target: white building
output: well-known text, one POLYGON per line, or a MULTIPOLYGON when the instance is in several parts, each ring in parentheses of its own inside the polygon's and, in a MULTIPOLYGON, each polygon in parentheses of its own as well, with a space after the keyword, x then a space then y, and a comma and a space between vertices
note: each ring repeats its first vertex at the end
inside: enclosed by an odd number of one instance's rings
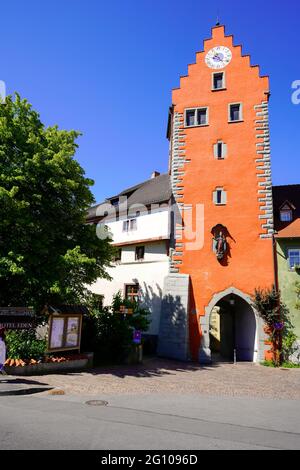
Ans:
POLYGON ((91 208, 88 215, 88 223, 97 224, 99 232, 105 226, 110 230, 113 245, 119 248, 118 255, 113 266, 107 270, 113 280, 99 279, 91 287, 91 291, 104 296, 104 305, 110 305, 114 294, 120 291, 126 298, 138 298, 139 302, 151 311, 151 323, 148 334, 155 337, 158 335, 164 279, 169 273, 170 226, 169 217, 169 203, 171 196, 171 188, 169 174, 160 175, 154 171, 150 179, 136 186, 129 188, 117 195, 91 208))

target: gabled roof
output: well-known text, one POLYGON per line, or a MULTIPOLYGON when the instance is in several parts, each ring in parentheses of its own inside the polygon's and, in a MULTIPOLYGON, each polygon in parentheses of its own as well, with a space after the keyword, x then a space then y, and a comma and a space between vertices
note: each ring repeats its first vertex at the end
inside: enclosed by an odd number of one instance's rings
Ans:
POLYGON ((169 201, 172 193, 170 177, 168 173, 165 173, 145 181, 127 189, 114 196, 107 199, 101 203, 89 208, 87 218, 87 222, 92 221, 100 215, 101 209, 109 214, 108 215, 115 213, 115 209, 113 206, 109 211, 110 201, 122 197, 127 197, 127 207, 138 204, 146 206, 153 204, 160 204, 169 201))
POLYGON ((279 209, 281 210, 285 210, 290 209, 295 210, 296 208, 290 201, 286 200, 280 207, 279 209))
POLYGON ((279 231, 278 234, 275 235, 276 238, 300 238, 300 218, 298 218, 292 222, 287 226, 279 231))
POLYGON ((300 184, 291 185, 273 186, 273 201, 274 221, 274 225, 275 231, 279 231, 293 223, 291 222, 284 222, 280 221, 280 211, 286 202, 291 208, 293 215, 293 222, 300 217, 300 184))

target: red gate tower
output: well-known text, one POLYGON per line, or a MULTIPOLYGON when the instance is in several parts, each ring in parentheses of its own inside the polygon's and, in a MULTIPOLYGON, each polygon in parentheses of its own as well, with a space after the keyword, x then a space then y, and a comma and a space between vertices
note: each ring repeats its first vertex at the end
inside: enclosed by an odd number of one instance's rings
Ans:
MULTIPOLYGON (((260 75, 259 66, 250 64, 250 55, 242 55, 242 46, 233 44, 233 35, 225 35, 224 26, 217 26, 212 29, 212 38, 204 40, 204 50, 196 54, 196 63, 188 65, 188 74, 180 78, 180 87, 173 90, 168 129, 170 144, 170 172, 175 203, 182 216, 182 221, 177 221, 174 232, 174 249, 165 294, 170 294, 172 285, 186 301, 187 319, 183 337, 179 319, 177 333, 186 344, 184 352, 176 357, 189 357, 206 363, 215 355, 230 359, 258 361, 263 358, 265 348, 263 326, 251 304, 251 295, 257 287, 265 288, 274 285, 273 251, 272 246, 273 222, 269 127, 268 120, 269 77, 260 75), (182 284, 182 278, 189 291, 187 295, 182 284)), ((180 349, 179 341, 169 332, 169 340, 162 330, 160 338, 160 351, 176 358, 175 348, 180 349)), ((161 326, 171 325, 170 316, 166 315, 161 326)))

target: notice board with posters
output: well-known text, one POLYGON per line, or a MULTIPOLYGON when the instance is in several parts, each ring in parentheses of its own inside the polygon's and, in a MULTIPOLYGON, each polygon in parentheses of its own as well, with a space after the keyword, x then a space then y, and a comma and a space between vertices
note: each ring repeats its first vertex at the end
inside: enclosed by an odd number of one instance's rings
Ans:
POLYGON ((52 352, 70 350, 80 350, 80 346, 82 323, 83 312, 76 308, 72 309, 70 305, 68 309, 64 308, 56 309, 52 312, 49 312, 49 323, 48 346, 48 352, 52 352))
POLYGON ((0 307, 0 328, 4 328, 6 330, 20 330, 33 329, 35 326, 35 316, 34 312, 32 308, 24 307, 0 307))

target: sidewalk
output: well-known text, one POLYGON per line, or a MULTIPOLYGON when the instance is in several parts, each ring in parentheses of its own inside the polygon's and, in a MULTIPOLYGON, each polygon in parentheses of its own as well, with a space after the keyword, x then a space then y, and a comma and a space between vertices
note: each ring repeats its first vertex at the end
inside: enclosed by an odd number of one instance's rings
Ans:
POLYGON ((236 365, 223 363, 208 366, 204 366, 194 363, 185 363, 166 359, 154 358, 147 359, 141 365, 124 365, 99 367, 82 372, 69 372, 69 373, 27 377, 27 381, 42 382, 50 387, 63 390, 67 396, 91 396, 162 394, 172 395, 191 394, 213 396, 229 396, 233 397, 242 396, 261 398, 284 399, 300 400, 300 369, 284 370, 266 367, 251 363, 237 363, 236 365))

